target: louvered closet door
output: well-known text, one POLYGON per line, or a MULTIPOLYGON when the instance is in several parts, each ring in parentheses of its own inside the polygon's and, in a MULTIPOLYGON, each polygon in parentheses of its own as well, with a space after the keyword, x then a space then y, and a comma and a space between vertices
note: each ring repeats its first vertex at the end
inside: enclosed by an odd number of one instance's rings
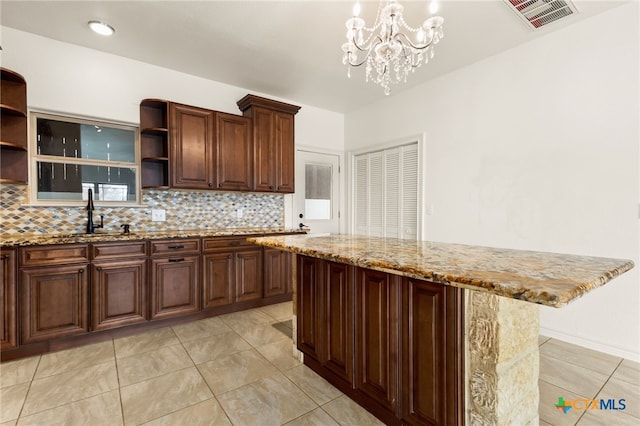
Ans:
POLYGON ((355 171, 354 206, 355 232, 360 234, 410 239, 417 239, 418 223, 418 164, 418 144, 409 145, 391 148, 381 151, 362 154, 355 157, 355 171))
POLYGON ((384 200, 384 153, 381 152, 369 154, 369 177, 368 181, 369 185, 369 235, 376 236, 384 236, 384 215, 385 211, 384 200))
POLYGON ((400 172, 401 148, 396 148, 385 151, 385 187, 384 195, 385 201, 384 205, 385 213, 385 219, 384 236, 396 238, 400 238, 402 233, 401 197, 401 185, 400 172))
POLYGON ((360 155, 355 158, 355 190, 354 205, 355 227, 356 234, 367 235, 369 232, 368 223, 369 199, 368 195, 369 191, 369 166, 368 168, 369 160, 368 155, 360 155))
POLYGON ((399 204, 401 208, 401 231, 400 238, 411 239, 418 240, 418 219, 419 215, 418 202, 418 182, 419 176, 418 163, 418 144, 413 144, 401 148, 401 165, 400 170, 401 192, 399 204))

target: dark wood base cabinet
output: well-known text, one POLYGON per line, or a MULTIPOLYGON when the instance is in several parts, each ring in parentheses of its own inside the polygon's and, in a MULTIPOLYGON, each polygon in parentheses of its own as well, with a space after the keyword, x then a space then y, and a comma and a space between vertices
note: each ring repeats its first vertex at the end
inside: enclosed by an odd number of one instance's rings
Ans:
POLYGON ((203 309, 209 309, 232 305, 235 300, 235 284, 234 280, 235 260, 235 256, 233 252, 225 251, 220 252, 206 253, 203 256, 203 309))
POLYGON ((17 288, 16 269, 16 249, 2 249, 0 252, 0 276, 2 280, 0 288, 0 350, 5 350, 14 348, 18 346, 17 331, 17 305, 16 292, 17 288))
POLYGON ((265 247, 263 259, 264 275, 263 279, 264 293, 265 297, 275 296, 292 292, 291 265, 291 254, 275 249, 265 247))
POLYGON ((148 316, 146 311, 147 301, 146 295, 147 291, 147 259, 142 259, 107 261, 92 264, 92 330, 100 330, 145 322, 148 316))
POLYGON ((91 274, 91 303, 92 331, 108 329, 146 322, 148 318, 147 301, 147 245, 146 241, 121 242, 92 244, 90 248, 92 261, 91 274))
POLYGON ((42 341, 77 334, 89 332, 88 309, 88 264, 76 264, 78 265, 42 267, 21 270, 20 274, 21 292, 21 301, 20 305, 21 315, 22 344, 42 341))
POLYGON ((291 255, 277 250, 266 250, 246 241, 247 236, 191 238, 65 244, 1 249, 0 326, 1 360, 5 361, 129 335, 134 333, 271 304, 292 301, 291 255))
POLYGON ((151 259, 151 280, 153 284, 151 288, 151 320, 159 319, 198 312, 200 308, 199 275, 199 256, 186 256, 182 257, 151 259))
POLYGON ((203 292, 204 296, 203 309, 207 309, 230 305, 236 303, 251 303, 273 295, 263 293, 263 249, 247 242, 245 237, 229 237, 227 238, 213 238, 203 239, 203 292))
POLYGON ((387 424, 444 425, 464 425, 463 300, 462 291, 452 287, 304 256, 297 257, 297 343, 307 365, 373 414, 387 424))

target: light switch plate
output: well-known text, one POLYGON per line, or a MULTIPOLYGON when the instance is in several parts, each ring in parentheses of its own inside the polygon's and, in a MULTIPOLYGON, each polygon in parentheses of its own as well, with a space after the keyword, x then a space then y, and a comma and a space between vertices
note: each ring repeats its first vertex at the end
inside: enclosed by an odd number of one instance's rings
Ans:
POLYGON ((152 209, 151 214, 151 220, 155 222, 164 221, 166 220, 166 214, 165 210, 161 209, 152 209))

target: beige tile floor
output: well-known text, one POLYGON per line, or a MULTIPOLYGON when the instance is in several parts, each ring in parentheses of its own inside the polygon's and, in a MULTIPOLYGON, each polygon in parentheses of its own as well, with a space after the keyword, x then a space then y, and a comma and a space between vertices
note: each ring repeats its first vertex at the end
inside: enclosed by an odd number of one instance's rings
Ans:
MULTIPOLYGON (((0 365, 0 425, 138 425, 376 425, 380 422, 291 356, 291 303, 284 303, 152 331, 120 339, 6 363, 0 365)), ((640 425, 639 364, 551 339, 541 338, 540 394, 540 424, 621 425, 640 425), (565 414, 553 407, 560 395, 567 400, 578 398, 626 398, 626 411, 581 412, 572 410, 565 414)))

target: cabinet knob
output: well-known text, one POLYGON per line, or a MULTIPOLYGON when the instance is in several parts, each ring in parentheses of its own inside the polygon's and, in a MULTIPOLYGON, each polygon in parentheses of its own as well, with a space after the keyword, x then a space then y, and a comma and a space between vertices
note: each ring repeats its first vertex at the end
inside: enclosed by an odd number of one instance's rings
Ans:
POLYGON ((96 271, 102 271, 103 268, 100 266, 99 265, 96 269, 98 270, 96 271))
POLYGON ((84 273, 84 269, 80 269, 78 272, 81 274, 84 273))
POLYGON ((9 259, 10 255, 6 254, 4 255, 2 255, 1 258, 2 260, 6 260, 9 259))
POLYGON ((184 245, 169 245, 168 248, 171 249, 184 249, 184 245))
POLYGON ((222 183, 219 183, 218 186, 220 189, 222 187, 222 183))
POLYGON ((213 187, 213 183, 209 182, 211 183, 208 183, 208 185, 210 188, 213 187))
POLYGON ((177 258, 175 259, 170 259, 167 261, 172 262, 181 262, 185 260, 184 258, 177 258))
POLYGON ((273 186, 271 185, 268 186, 269 189, 273 189, 273 186))

